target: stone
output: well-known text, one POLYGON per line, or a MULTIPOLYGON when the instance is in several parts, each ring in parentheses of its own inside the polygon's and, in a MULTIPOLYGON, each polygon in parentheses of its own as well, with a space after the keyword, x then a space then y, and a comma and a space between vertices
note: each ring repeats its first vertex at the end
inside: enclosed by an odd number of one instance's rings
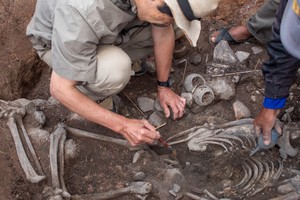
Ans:
POLYGON ((71 159, 72 159, 76 158, 77 154, 78 156, 79 148, 76 142, 74 141, 76 140, 71 139, 67 139, 69 140, 66 140, 64 149, 65 151, 65 156, 66 160, 71 159))
POLYGON ((140 109, 144 112, 154 111, 154 102, 156 102, 152 99, 147 97, 139 97, 137 100, 138 105, 140 109))
POLYGON ((223 40, 221 40, 217 45, 214 50, 213 55, 213 60, 215 61, 219 61, 223 63, 235 63, 237 62, 237 58, 233 51, 229 45, 227 41, 223 40))
POLYGON ((202 58, 201 54, 197 53, 193 54, 192 55, 190 58, 190 63, 195 66, 199 65, 201 63, 202 59, 202 58))
POLYGON ((49 141, 50 133, 48 131, 38 128, 33 128, 28 131, 29 138, 30 137, 32 139, 33 143, 41 145, 48 141, 49 141))
POLYGON ((233 108, 235 115, 235 116, 237 120, 245 118, 249 118, 251 115, 250 111, 247 106, 243 103, 239 101, 235 101, 233 104, 233 108))
POLYGON ((157 111, 154 111, 149 117, 148 121, 154 126, 157 127, 165 123, 166 123, 166 119, 163 114, 157 111))
POLYGON ((214 95, 219 99, 228 100, 235 96, 236 92, 235 88, 235 84, 232 83, 231 79, 219 78, 215 78, 206 83, 214 91, 214 95))
POLYGON ((163 109, 160 104, 158 98, 155 100, 154 107, 155 109, 161 112, 163 111, 163 109))
POLYGON ((262 52, 264 50, 262 48, 255 46, 254 46, 251 48, 254 54, 258 54, 262 52))
POLYGON ((138 172, 134 174, 133 177, 133 181, 142 181, 146 178, 146 174, 143 172, 138 172))
POLYGON ((250 53, 242 51, 237 51, 235 54, 239 61, 242 62, 249 58, 250 54, 250 53))

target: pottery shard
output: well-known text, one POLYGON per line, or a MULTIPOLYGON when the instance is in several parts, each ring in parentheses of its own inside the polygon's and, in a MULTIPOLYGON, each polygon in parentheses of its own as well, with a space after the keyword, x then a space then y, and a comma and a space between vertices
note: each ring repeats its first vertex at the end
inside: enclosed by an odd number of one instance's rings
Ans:
POLYGON ((236 119, 238 120, 244 118, 249 118, 251 114, 249 109, 247 109, 249 108, 245 106, 245 104, 239 101, 235 101, 233 104, 233 107, 236 119))

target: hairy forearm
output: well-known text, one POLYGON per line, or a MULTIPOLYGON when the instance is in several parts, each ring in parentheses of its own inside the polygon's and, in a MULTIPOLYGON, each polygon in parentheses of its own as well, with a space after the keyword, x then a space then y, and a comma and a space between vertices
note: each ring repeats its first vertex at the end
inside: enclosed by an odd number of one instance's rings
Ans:
POLYGON ((53 72, 52 77, 51 75, 50 90, 51 94, 60 102, 70 110, 78 114, 84 118, 88 120, 96 123, 106 127, 118 133, 122 132, 125 126, 126 122, 126 118, 120 115, 114 113, 100 106, 95 102, 79 91, 76 87, 76 82, 64 79, 53 72))
POLYGON ((157 79, 161 81, 167 81, 170 72, 172 61, 173 51, 175 43, 175 38, 174 31, 172 25, 171 25, 167 27, 158 27, 152 26, 152 30, 154 45, 154 53, 156 65, 157 73, 157 79))

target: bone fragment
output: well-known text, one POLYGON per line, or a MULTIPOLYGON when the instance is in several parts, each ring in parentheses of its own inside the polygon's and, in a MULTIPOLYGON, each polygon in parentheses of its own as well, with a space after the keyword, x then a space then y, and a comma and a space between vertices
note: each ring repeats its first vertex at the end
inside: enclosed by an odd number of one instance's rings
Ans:
POLYGON ((268 164, 266 162, 262 162, 263 166, 264 166, 265 172, 261 180, 260 179, 260 183, 259 183, 257 188, 252 192, 251 191, 251 196, 253 196, 260 192, 261 191, 265 188, 266 188, 269 183, 269 182, 271 178, 270 174, 271 174, 268 164))
POLYGON ((61 188, 60 186, 58 170, 58 156, 59 146, 59 142, 62 136, 62 135, 66 133, 66 131, 63 127, 59 126, 58 126, 54 132, 50 135, 50 154, 49 152, 50 158, 50 164, 52 180, 52 188, 61 188))
POLYGON ((184 195, 194 200, 208 200, 208 199, 200 197, 189 192, 185 192, 187 193, 184 193, 184 195))
POLYGON ((38 175, 35 171, 28 158, 24 149, 18 130, 17 125, 14 118, 13 117, 9 117, 7 124, 9 128, 15 143, 17 154, 22 168, 25 173, 27 180, 31 182, 32 183, 38 183, 46 177, 42 175, 38 175))
POLYGON ((232 121, 226 123, 220 124, 215 124, 209 128, 213 129, 228 128, 234 126, 239 126, 249 124, 253 124, 253 119, 251 118, 247 118, 243 119, 232 121))
POLYGON ((148 182, 134 182, 129 186, 127 187, 122 189, 109 191, 104 193, 98 193, 79 195, 72 195, 71 198, 73 200, 104 200, 116 198, 122 196, 131 194, 146 195, 150 193, 152 189, 152 184, 148 182))
POLYGON ((62 196, 66 198, 70 198, 71 196, 67 190, 64 179, 64 157, 65 159, 64 153, 66 137, 66 131, 63 131, 61 138, 59 142, 59 179, 62 190, 63 190, 62 195, 62 196))
POLYGON ((213 200, 218 200, 218 198, 211 193, 206 189, 205 190, 204 188, 203 193, 207 195, 213 200))
POLYGON ((225 135, 221 134, 219 135, 218 136, 218 137, 223 138, 234 140, 239 141, 241 143, 241 147, 244 149, 246 149, 247 148, 244 143, 242 139, 234 135, 225 135))
POLYGON ((120 145, 126 147, 130 150, 132 151, 139 150, 142 148, 139 146, 134 147, 130 145, 128 141, 126 140, 114 138, 101 135, 89 132, 74 128, 70 127, 65 127, 67 130, 68 131, 73 134, 80 137, 84 137, 109 142, 120 145))
POLYGON ((263 166, 258 160, 254 159, 253 158, 254 163, 253 161, 253 167, 254 165, 256 166, 255 169, 257 166, 258 171, 257 169, 257 174, 254 178, 253 176, 252 182, 249 181, 248 188, 246 188, 248 187, 244 188, 244 193, 242 194, 247 194, 249 192, 254 188, 256 184, 260 179, 263 173, 263 166))
POLYGON ((227 153, 229 151, 227 147, 222 143, 220 142, 211 141, 207 140, 209 141, 202 141, 201 144, 213 144, 218 145, 224 148, 224 149, 227 153))
POLYGON ((37 167, 37 170, 39 174, 44 175, 44 173, 42 169, 41 165, 34 149, 30 140, 27 132, 25 128, 23 123, 22 118, 21 116, 17 116, 19 117, 15 117, 17 121, 18 122, 21 129, 26 142, 28 147, 31 154, 36 167, 37 167))
MULTIPOLYGON (((185 135, 189 135, 188 137, 190 137, 190 135, 194 135, 194 136, 200 134, 202 132, 207 131, 207 127, 203 126, 196 126, 196 127, 183 131, 179 133, 168 138, 166 141, 169 141, 174 139, 185 135)), ((186 141, 190 139, 182 139, 182 141, 184 140, 186 141)))
POLYGON ((278 159, 279 166, 277 171, 276 172, 272 177, 270 181, 270 184, 274 185, 281 175, 283 170, 283 162, 282 161, 278 159))
POLYGON ((280 136, 277 145, 281 148, 279 149, 280 155, 283 159, 287 159, 287 156, 293 157, 297 155, 297 149, 293 148, 290 143, 290 131, 287 130, 287 126, 283 126, 283 133, 281 137, 280 136))
POLYGON ((254 184, 256 180, 259 173, 259 170, 256 164, 251 160, 249 160, 249 162, 251 165, 254 173, 253 174, 251 178, 247 184, 242 190, 242 193, 245 194, 249 192, 249 190, 250 190, 254 187, 253 183, 254 184))
POLYGON ((245 174, 242 180, 236 185, 233 187, 236 188, 238 190, 239 188, 243 188, 248 182, 251 178, 253 173, 251 167, 247 164, 249 163, 246 163, 244 164, 245 168, 245 174))
POLYGON ((226 143, 230 145, 231 146, 233 146, 233 143, 229 140, 225 138, 217 137, 208 137, 210 138, 205 138, 205 139, 201 141, 201 140, 198 142, 206 141, 207 142, 212 141, 216 141, 226 143))

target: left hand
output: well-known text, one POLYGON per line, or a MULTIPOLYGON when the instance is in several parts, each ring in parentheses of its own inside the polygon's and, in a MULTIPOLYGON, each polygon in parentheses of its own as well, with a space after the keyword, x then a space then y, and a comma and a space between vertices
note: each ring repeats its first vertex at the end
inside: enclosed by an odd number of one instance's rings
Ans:
POLYGON ((182 117, 184 113, 184 109, 186 104, 186 99, 177 95, 171 88, 163 87, 158 86, 158 98, 163 109, 165 114, 165 117, 170 117, 170 112, 169 107, 170 107, 173 113, 173 117, 174 119, 182 117))

